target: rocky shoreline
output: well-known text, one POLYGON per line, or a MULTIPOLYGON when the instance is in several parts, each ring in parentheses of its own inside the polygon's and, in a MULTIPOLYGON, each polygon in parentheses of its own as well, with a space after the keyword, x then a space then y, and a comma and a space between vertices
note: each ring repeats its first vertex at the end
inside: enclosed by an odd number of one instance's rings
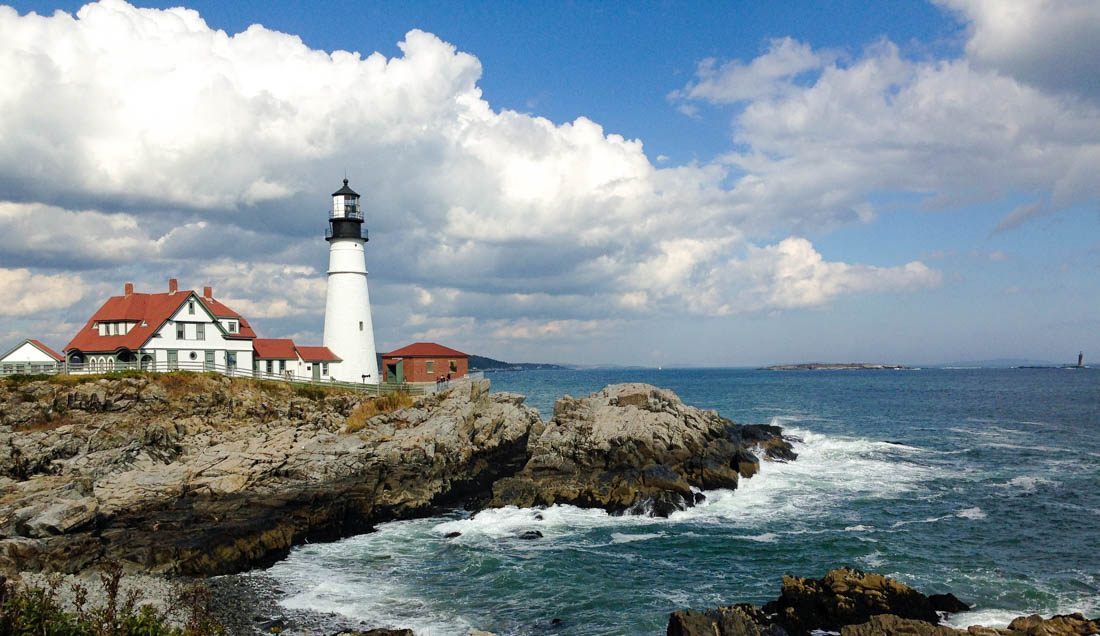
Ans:
MULTIPOLYGON (((277 604, 287 593, 257 569, 284 557, 293 545, 362 534, 382 522, 428 516, 461 506, 471 511, 503 506, 537 507, 563 503, 604 509, 610 513, 665 516, 703 501, 702 490, 732 489, 759 470, 760 461, 789 461, 797 458, 778 426, 740 426, 714 413, 684 404, 673 392, 644 384, 619 384, 582 398, 561 397, 547 422, 517 394, 490 393, 488 380, 467 381, 401 408, 381 409, 373 397, 351 392, 304 390, 273 383, 183 373, 95 378, 27 379, 0 383, 0 574, 40 586, 47 571, 94 579, 98 566, 116 561, 125 567, 124 586, 142 588, 144 601, 165 602, 173 581, 204 580, 213 593, 212 612, 235 634, 272 632, 327 634, 369 629, 339 616, 286 610, 277 604)), ((957 599, 926 597, 889 578, 841 569, 819 580, 785 577, 781 598, 760 608, 744 605, 672 613, 669 635, 800 634, 823 628, 851 636, 880 633, 994 636, 1094 633, 1098 623, 1079 617, 1022 617, 1006 630, 972 628, 966 633, 939 625, 939 612, 965 608, 957 599)))
POLYGON ((790 460, 795 456, 777 427, 737 425, 713 412, 685 405, 673 392, 642 384, 615 385, 584 398, 562 397, 548 423, 517 394, 490 393, 488 380, 463 381, 446 391, 418 399, 409 407, 378 413, 373 397, 347 391, 320 391, 205 374, 178 373, 6 380, 0 386, 0 573, 16 577, 25 572, 86 573, 109 561, 121 563, 128 574, 174 577, 207 577, 263 567, 285 556, 292 546, 308 541, 326 541, 368 532, 378 523, 427 516, 445 509, 569 503, 624 513, 664 515, 697 504, 700 488, 732 488, 759 469, 755 448, 767 459, 790 460))

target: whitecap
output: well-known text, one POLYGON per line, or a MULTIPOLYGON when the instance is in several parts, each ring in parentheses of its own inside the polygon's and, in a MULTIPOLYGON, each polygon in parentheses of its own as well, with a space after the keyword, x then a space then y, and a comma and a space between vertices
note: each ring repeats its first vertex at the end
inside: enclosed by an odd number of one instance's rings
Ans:
POLYGON ((776 543, 778 535, 772 532, 768 532, 757 535, 735 535, 730 538, 735 539, 739 539, 765 543, 776 543))
POLYGON ((844 531, 849 532, 863 532, 870 531, 874 530, 874 527, 866 525, 860 525, 844 527, 844 531))
POLYGON ((995 485, 999 487, 1008 488, 1012 489, 1015 494, 1030 494, 1035 492, 1039 486, 1055 486, 1060 485, 1060 482, 1050 479, 1038 476, 1027 475, 1013 478, 1007 482, 995 485))
POLYGON ((611 534, 611 543, 614 544, 631 543, 629 542, 643 541, 666 536, 666 534, 662 532, 654 533, 630 534, 616 532, 611 534))
POLYGON ((974 520, 978 520, 986 518, 985 512, 979 507, 973 507, 961 510, 956 513, 956 516, 963 518, 974 520))

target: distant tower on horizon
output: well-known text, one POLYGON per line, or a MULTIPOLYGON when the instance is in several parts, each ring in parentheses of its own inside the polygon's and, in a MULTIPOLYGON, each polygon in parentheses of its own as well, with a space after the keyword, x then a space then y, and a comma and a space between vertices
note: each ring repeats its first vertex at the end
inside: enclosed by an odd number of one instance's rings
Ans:
POLYGON ((1081 368, 1084 366, 1083 363, 1083 351, 1079 353, 1077 364, 1077 368, 1081 368))
POLYGON ((363 229, 364 215, 359 203, 359 195, 349 187, 345 177, 342 188, 332 194, 333 203, 329 213, 329 226, 325 234, 330 248, 323 344, 343 360, 333 367, 332 378, 340 381, 375 384, 380 383, 370 306, 365 259, 365 243, 369 240, 368 233, 363 229))

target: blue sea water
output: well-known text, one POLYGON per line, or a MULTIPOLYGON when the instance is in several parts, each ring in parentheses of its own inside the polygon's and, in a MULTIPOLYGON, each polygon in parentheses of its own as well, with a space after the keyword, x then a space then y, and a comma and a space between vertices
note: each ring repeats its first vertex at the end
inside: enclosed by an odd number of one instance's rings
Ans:
POLYGON ((301 546, 268 571, 288 592, 285 606, 335 612, 373 626, 412 627, 418 635, 468 634, 472 628, 503 634, 663 634, 670 611, 742 602, 762 603, 777 597, 783 574, 818 577, 837 566, 849 565, 893 576, 926 593, 951 592, 975 606, 973 611, 953 616, 951 624, 1004 626, 1014 615, 1077 612, 1100 617, 1100 371, 1049 369, 770 372, 757 370, 670 370, 526 371, 490 373, 494 391, 521 392, 547 419, 561 394, 584 395, 616 382, 641 381, 674 390, 687 403, 717 411, 740 424, 774 423, 796 437, 797 462, 764 462, 759 473, 734 491, 709 491, 705 504, 665 519, 610 516, 602 512, 558 505, 543 511, 511 508, 384 524, 375 532, 328 544, 301 546), (516 538, 525 530, 540 530, 544 538, 532 541, 516 538))

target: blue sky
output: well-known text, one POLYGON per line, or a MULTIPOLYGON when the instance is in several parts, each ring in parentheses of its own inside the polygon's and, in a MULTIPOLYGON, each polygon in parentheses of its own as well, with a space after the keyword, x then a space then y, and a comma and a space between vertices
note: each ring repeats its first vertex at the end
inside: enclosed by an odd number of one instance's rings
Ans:
POLYGON ((745 365, 829 359, 929 363, 1010 357, 1068 361, 1081 349, 1090 360, 1100 356, 1100 70, 1100 5, 1092 1, 973 0, 897 3, 295 3, 136 3, 108 0, 97 4, 17 2, 0 11, 0 79, 0 349, 31 336, 60 348, 103 300, 133 280, 139 289, 158 290, 170 276, 195 289, 209 283, 265 335, 320 343, 324 292, 324 210, 345 169, 367 204, 372 302, 380 350, 423 339, 502 359, 584 363, 745 365))

